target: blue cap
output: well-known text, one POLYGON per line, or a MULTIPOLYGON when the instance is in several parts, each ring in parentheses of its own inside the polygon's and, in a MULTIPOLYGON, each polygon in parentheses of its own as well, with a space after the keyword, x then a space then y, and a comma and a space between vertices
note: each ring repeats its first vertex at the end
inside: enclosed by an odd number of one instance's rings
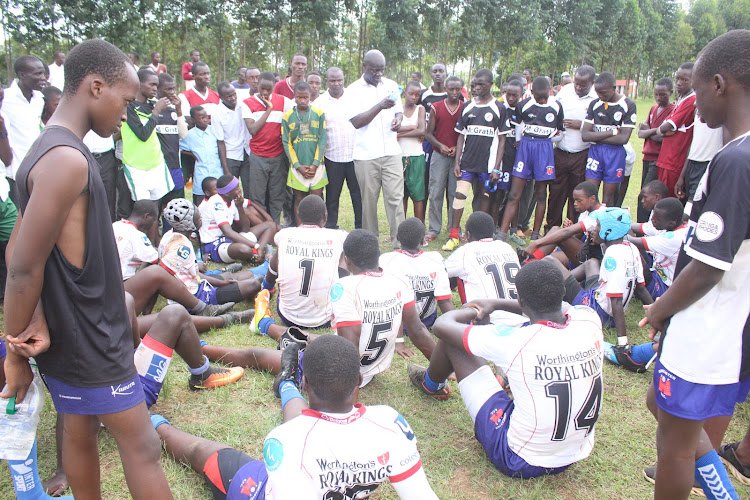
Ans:
POLYGON ((603 207, 591 213, 590 217, 599 221, 600 227, 599 235, 602 240, 607 241, 613 241, 624 237, 631 230, 631 218, 629 212, 621 208, 613 207, 603 207))

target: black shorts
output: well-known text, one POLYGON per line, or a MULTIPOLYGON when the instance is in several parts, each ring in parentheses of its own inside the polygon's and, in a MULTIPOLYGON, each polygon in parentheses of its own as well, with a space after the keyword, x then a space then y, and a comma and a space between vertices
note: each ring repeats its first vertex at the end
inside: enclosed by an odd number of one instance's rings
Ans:
POLYGON ((229 302, 233 302, 238 303, 244 300, 240 291, 239 284, 237 283, 232 283, 228 285, 216 287, 216 299, 218 304, 225 304, 229 302))
POLYGON ((595 274, 586 278, 583 288, 573 275, 568 276, 564 284, 565 286, 565 291, 564 300, 572 305, 578 294, 583 290, 589 290, 598 286, 599 284, 599 275, 595 274))
POLYGON ((209 486, 215 500, 226 500, 229 489, 230 483, 241 467, 248 463, 253 461, 254 459, 242 452, 233 448, 224 448, 211 455, 204 466, 203 475, 209 486))

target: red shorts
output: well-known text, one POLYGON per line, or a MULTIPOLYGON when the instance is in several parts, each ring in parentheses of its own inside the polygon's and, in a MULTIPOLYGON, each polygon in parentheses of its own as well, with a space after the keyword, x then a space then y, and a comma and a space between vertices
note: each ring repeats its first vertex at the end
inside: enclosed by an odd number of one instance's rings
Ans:
POLYGON ((675 190, 675 185, 680 175, 681 171, 677 171, 665 169, 660 167, 657 167, 658 180, 662 181, 667 186, 668 190, 668 197, 676 197, 675 190))

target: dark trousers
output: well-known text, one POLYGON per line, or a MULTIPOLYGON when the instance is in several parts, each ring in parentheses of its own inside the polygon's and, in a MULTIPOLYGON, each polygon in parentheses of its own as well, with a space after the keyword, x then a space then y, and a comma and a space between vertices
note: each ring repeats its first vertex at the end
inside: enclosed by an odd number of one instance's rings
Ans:
POLYGON ((228 167, 232 175, 236 177, 240 180, 242 186, 243 196, 246 199, 250 199, 250 175, 249 156, 245 151, 243 161, 227 159, 228 167))
POLYGON ((568 203, 566 217, 574 221, 578 218, 574 208, 572 194, 576 186, 585 180, 585 172, 588 155, 588 149, 575 153, 567 152, 556 148, 554 152, 555 170, 555 180, 550 183, 547 207, 546 227, 561 226, 563 221, 563 210, 566 202, 568 203))
MULTIPOLYGON (((657 180, 658 172, 656 164, 656 160, 643 160, 643 164, 641 188, 652 181, 657 180)), ((644 223, 648 221, 651 213, 643 207, 640 195, 638 197, 637 222, 644 223)))
POLYGON ((100 175, 104 185, 111 219, 113 222, 117 220, 116 206, 117 190, 117 177, 118 169, 117 160, 115 156, 114 149, 105 152, 92 154, 100 165, 100 175))
POLYGON ((339 200, 343 187, 344 181, 346 181, 352 202, 355 219, 355 228, 362 228, 362 205, 360 188, 355 173, 354 162, 334 162, 325 157, 325 165, 329 183, 326 188, 326 204, 328 215, 326 227, 338 229, 339 200))
POLYGON ((118 167, 116 187, 117 194, 116 211, 116 218, 119 219, 128 218, 131 214, 134 203, 125 175, 121 162, 119 162, 118 167))

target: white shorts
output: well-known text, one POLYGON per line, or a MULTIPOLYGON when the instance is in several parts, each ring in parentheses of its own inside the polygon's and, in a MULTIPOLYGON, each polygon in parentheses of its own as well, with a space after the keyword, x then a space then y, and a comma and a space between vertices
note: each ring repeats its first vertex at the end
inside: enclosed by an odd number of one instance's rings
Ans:
POLYGON ((462 380, 458 384, 460 393, 465 406, 473 421, 475 421, 478 413, 487 401, 495 394, 503 390, 500 384, 489 366, 485 365, 478 369, 462 380))
POLYGON ((627 142, 624 147, 625 147, 626 155, 624 175, 626 176, 630 176, 634 167, 636 159, 636 153, 632 146, 627 142))
POLYGON ((142 170, 123 164, 124 173, 133 201, 146 200, 158 200, 174 189, 174 182, 165 163, 160 166, 149 170, 142 170))
MULTIPOLYGON (((220 245, 217 249, 218 254, 220 257, 222 262, 227 263, 235 262, 234 261, 228 254, 228 249, 232 242, 228 242, 220 245)), ((257 237, 251 232, 244 232, 239 234, 253 243, 257 243, 257 237)))

